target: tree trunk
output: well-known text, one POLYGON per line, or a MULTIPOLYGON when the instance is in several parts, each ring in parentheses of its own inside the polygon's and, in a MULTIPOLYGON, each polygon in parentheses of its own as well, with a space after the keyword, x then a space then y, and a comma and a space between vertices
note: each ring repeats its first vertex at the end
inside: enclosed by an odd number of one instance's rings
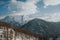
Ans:
POLYGON ((7 40, 8 40, 8 27, 7 29, 7 40))

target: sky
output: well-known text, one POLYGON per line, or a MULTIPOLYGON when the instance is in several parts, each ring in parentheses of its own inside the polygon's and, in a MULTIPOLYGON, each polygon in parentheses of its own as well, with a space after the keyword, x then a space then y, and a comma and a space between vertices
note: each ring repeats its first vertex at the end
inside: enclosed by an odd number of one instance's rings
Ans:
POLYGON ((29 17, 27 18, 37 18, 35 17, 49 21, 53 21, 56 22, 60 21, 60 0, 0 0, 0 18, 2 18, 8 15, 11 16, 20 15, 24 15, 29 17))

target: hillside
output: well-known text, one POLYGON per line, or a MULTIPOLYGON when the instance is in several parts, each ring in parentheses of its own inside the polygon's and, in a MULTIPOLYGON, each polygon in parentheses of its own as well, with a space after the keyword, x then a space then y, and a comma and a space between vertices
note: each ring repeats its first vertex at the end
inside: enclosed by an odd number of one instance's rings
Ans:
POLYGON ((24 26, 20 28, 30 30, 33 32, 41 35, 51 35, 49 36, 59 35, 60 33, 60 23, 56 22, 50 22, 40 19, 36 19, 38 18, 34 19, 28 22, 27 24, 23 25, 24 26))

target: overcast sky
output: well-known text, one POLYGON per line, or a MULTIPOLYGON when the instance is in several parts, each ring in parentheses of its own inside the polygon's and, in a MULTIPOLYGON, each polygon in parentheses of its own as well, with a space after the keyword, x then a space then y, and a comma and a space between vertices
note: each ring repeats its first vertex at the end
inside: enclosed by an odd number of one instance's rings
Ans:
POLYGON ((0 0, 0 17, 8 15, 13 15, 11 16, 16 15, 29 15, 29 17, 35 17, 36 16, 49 21, 57 21, 55 22, 60 21, 60 0, 0 0))

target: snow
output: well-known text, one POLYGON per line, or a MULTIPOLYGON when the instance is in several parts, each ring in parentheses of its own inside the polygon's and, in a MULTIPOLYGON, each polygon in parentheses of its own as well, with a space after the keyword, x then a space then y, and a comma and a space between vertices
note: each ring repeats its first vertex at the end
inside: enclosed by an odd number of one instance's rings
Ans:
MULTIPOLYGON (((60 40, 60 37, 59 37, 55 40, 60 40)), ((48 39, 51 40, 53 40, 53 38, 48 39)))

